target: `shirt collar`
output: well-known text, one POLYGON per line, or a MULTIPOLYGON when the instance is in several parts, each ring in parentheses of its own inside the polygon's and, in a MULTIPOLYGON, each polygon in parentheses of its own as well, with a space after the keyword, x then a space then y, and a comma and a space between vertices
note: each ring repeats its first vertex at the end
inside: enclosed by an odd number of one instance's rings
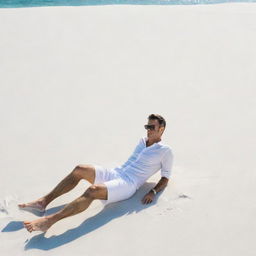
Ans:
POLYGON ((162 142, 162 140, 158 142, 156 142, 150 146, 148 147, 146 147, 146 142, 148 139, 148 137, 143 137, 143 142, 145 147, 147 148, 159 145, 159 146, 163 145, 162 142))

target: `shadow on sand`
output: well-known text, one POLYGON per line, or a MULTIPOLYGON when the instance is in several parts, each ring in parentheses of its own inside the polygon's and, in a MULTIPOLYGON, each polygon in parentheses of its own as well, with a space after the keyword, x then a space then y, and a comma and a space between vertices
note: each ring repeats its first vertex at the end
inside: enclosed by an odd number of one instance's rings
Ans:
MULTIPOLYGON (((45 237, 45 233, 40 234, 33 237, 27 242, 25 246, 25 250, 34 249, 46 250, 50 250, 58 247, 73 241, 80 237, 85 235, 103 226, 114 219, 122 216, 140 212, 140 211, 156 204, 158 199, 162 192, 158 194, 153 202, 149 204, 142 204, 141 200, 146 193, 153 187, 154 187, 155 183, 145 183, 131 198, 115 203, 111 203, 107 205, 97 214, 87 219, 79 225, 79 226, 69 230, 60 235, 47 238, 45 237)), ((19 230, 23 228, 23 225, 21 221, 11 221, 1 232, 10 232, 19 230)), ((64 205, 52 208, 46 211, 46 215, 51 214, 60 210, 64 205)))
POLYGON ((9 1, 5 0, 0 3, 0 8, 25 8, 29 7, 62 6, 87 6, 108 5, 185 5, 208 4, 214 4, 236 2, 255 2, 255 0, 13 0, 9 1))
MULTIPOLYGON (((23 223, 23 221, 11 221, 0 231, 3 232, 10 232, 17 231, 23 228, 24 228, 23 223)), ((60 206, 54 207, 47 210, 46 210, 44 214, 37 214, 39 213, 32 211, 34 210, 28 210, 28 212, 30 212, 34 214, 39 217, 41 217, 45 215, 50 215, 61 210, 66 205, 62 205, 60 206)), ((25 211, 27 210, 22 210, 25 211)))

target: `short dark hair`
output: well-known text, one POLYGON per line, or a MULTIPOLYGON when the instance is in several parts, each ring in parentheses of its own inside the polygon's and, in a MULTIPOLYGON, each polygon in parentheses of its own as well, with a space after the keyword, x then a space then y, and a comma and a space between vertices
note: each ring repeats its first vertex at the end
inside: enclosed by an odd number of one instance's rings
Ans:
POLYGON ((165 127, 166 127, 166 122, 164 118, 160 115, 156 114, 152 114, 148 116, 148 120, 158 120, 159 125, 165 127))

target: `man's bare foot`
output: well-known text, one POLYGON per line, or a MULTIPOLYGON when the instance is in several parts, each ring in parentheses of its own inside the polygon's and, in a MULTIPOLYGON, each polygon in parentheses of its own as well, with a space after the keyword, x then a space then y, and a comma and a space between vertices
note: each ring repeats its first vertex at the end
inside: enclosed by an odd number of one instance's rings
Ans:
POLYGON ((45 200, 43 199, 39 199, 35 201, 33 201, 29 203, 18 204, 18 207, 19 205, 20 209, 27 210, 35 210, 40 212, 44 212, 45 211, 46 203, 45 205, 45 200))
POLYGON ((48 217, 44 217, 33 221, 25 221, 23 222, 24 226, 29 232, 36 231, 41 231, 46 232, 53 224, 54 223, 47 218, 48 217))

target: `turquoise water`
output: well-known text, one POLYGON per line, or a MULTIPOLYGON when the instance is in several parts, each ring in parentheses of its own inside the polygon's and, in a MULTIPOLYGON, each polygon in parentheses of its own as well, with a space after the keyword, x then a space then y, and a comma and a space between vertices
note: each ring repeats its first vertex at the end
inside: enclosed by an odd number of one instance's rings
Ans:
POLYGON ((52 6, 70 6, 93 5, 112 5, 117 4, 122 5, 120 4, 149 5, 182 5, 205 4, 227 3, 242 2, 246 3, 251 2, 256 2, 256 0, 0 0, 0 8, 10 8, 29 7, 52 6))

